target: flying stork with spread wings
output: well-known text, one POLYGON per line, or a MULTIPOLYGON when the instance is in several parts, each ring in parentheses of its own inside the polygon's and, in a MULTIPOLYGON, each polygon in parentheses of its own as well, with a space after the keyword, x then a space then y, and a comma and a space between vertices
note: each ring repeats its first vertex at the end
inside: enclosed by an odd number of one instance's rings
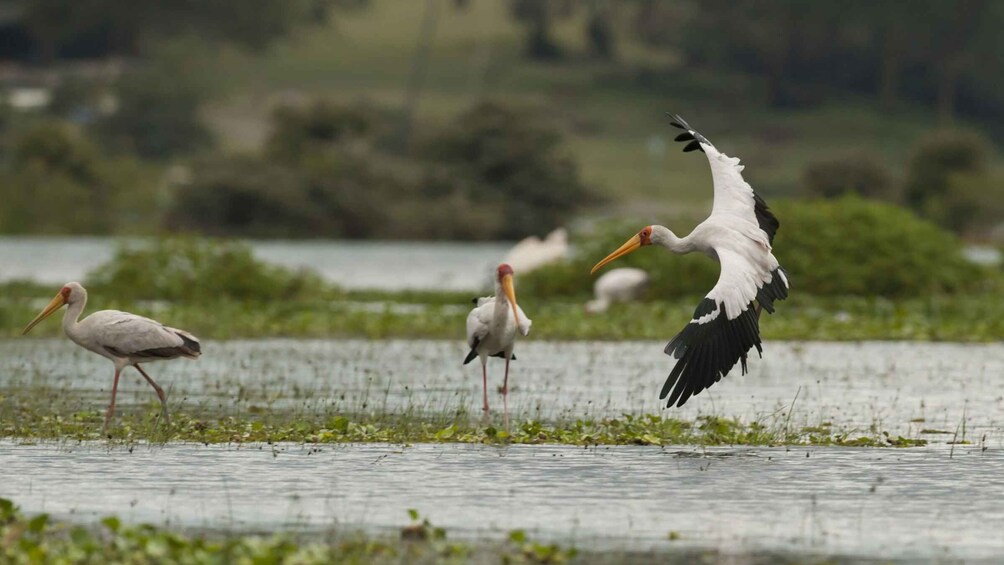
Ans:
POLYGON ((762 356, 759 322, 761 309, 773 314, 774 303, 788 297, 789 284, 787 274, 772 253, 772 241, 780 224, 764 201, 742 177, 740 161, 722 153, 678 115, 673 115, 671 125, 684 130, 675 140, 688 142, 683 151, 701 150, 709 160, 714 187, 714 202, 711 215, 686 236, 681 238, 662 225, 647 226, 592 268, 592 274, 612 261, 647 245, 658 245, 678 254, 701 252, 718 261, 721 268, 719 279, 698 306, 691 322, 666 345, 665 352, 677 360, 660 393, 660 399, 667 400, 667 406, 681 406, 691 397, 708 388, 728 374, 737 362, 741 362, 742 374, 746 374, 748 353, 754 346, 762 356))

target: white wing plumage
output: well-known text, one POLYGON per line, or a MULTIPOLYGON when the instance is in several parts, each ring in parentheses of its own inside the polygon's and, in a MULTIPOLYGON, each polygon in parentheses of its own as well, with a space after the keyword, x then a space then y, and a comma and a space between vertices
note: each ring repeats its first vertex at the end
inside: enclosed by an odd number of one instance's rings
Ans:
POLYGON ((474 347, 475 339, 481 342, 488 333, 491 324, 493 308, 494 297, 490 301, 483 298, 478 300, 478 306, 471 310, 466 321, 466 339, 468 347, 474 347))
POLYGON ((197 357, 200 352, 199 342, 196 337, 185 331, 169 327, 157 321, 130 313, 112 310, 104 310, 90 315, 82 321, 81 325, 93 328, 92 338, 98 345, 118 355, 159 357, 163 358, 180 356, 197 357))
MULTIPOLYGON (((479 341, 483 341, 489 330, 494 315, 495 297, 484 297, 475 299, 476 307, 469 313, 466 324, 467 328, 467 342, 469 346, 473 346, 473 338, 477 337, 479 341)), ((517 304, 517 327, 522 336, 528 336, 532 322, 526 315, 522 309, 517 304)))
POLYGON ((707 156, 712 174, 714 190, 714 199, 711 216, 729 216, 743 220, 760 228, 766 235, 768 249, 779 226, 779 222, 768 209, 766 204, 745 180, 741 174, 744 168, 740 163, 740 159, 731 157, 717 150, 714 145, 679 116, 673 116, 672 126, 686 130, 675 139, 679 141, 690 141, 683 151, 701 150, 707 156))
POLYGON ((756 297, 759 286, 763 284, 759 274, 760 269, 743 255, 727 249, 717 249, 717 253, 721 267, 720 276, 715 286, 707 293, 706 298, 711 299, 723 306, 728 320, 733 320, 739 317, 756 297))

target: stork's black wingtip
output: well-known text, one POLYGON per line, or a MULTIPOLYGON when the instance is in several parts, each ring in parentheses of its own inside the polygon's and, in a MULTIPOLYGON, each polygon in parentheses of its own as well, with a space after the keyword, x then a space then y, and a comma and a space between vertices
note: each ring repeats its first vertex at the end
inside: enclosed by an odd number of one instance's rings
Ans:
POLYGON ((700 145, 704 143, 711 145, 709 141, 692 127, 691 125, 678 114, 673 114, 666 112, 672 119, 670 123, 673 126, 686 131, 682 134, 678 135, 674 141, 690 142, 684 147, 684 152, 689 152, 697 150, 704 152, 704 148, 700 145))
POLYGON ((684 129, 684 130, 688 129, 683 121, 679 116, 679 115, 668 112, 664 113, 671 118, 670 125, 679 129, 684 129))

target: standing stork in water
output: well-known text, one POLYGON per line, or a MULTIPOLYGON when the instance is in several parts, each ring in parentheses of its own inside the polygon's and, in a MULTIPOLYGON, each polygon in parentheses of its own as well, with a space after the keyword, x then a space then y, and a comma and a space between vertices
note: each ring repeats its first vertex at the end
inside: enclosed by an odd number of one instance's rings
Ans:
POLYGON ((516 358, 513 352, 517 331, 524 336, 528 335, 532 322, 517 305, 513 282, 513 269, 507 264, 503 263, 497 268, 495 296, 474 299, 475 307, 469 313, 466 323, 467 343, 471 350, 463 362, 464 366, 480 356, 483 372, 483 411, 486 417, 489 411, 487 392, 487 378, 486 365, 488 357, 500 357, 505 359, 505 376, 501 392, 503 396, 505 424, 508 428, 507 388, 509 363, 516 358))
POLYGON ((761 309, 773 314, 775 301, 786 299, 789 287, 787 275, 772 253, 771 243, 780 223, 743 177, 739 159, 726 156, 676 114, 670 124, 684 130, 675 140, 689 142, 683 151, 699 150, 705 153, 710 163, 714 188, 714 202, 711 215, 681 239, 663 225, 649 225, 593 267, 592 274, 612 261, 644 246, 656 244, 678 254, 701 252, 720 262, 721 272, 717 283, 700 303, 688 325, 668 343, 664 352, 677 360, 660 393, 660 400, 668 397, 667 406, 681 406, 692 396, 706 389, 728 374, 737 362, 741 362, 742 374, 746 374, 748 351, 754 347, 762 355, 759 321, 761 309))
POLYGON ((169 423, 165 392, 141 367, 139 363, 174 359, 180 357, 196 359, 201 355, 200 341, 188 332, 166 326, 154 320, 125 312, 110 310, 98 311, 77 322, 87 303, 87 292, 79 283, 71 282, 66 284, 52 300, 23 330, 22 335, 26 335, 32 328, 63 306, 68 305, 63 321, 64 333, 76 344, 113 361, 115 368, 111 399, 105 418, 105 429, 114 414, 116 395, 120 374, 125 367, 133 365, 155 390, 161 403, 164 422, 169 423))

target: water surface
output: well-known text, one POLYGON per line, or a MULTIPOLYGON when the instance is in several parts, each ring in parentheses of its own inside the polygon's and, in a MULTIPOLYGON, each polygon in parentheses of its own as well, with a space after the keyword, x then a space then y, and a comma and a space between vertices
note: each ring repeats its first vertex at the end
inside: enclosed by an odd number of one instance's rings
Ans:
MULTIPOLYGON (((625 413, 657 413, 689 419, 705 414, 769 423, 775 418, 786 418, 798 426, 831 423, 846 429, 916 436, 922 430, 948 432, 924 436, 933 441, 945 441, 961 434, 973 441, 1004 443, 1004 344, 971 344, 888 342, 838 343, 814 342, 767 342, 763 359, 752 358, 745 377, 737 370, 678 409, 665 410, 657 396, 673 361, 662 353, 662 342, 550 342, 523 340, 516 346, 519 359, 511 364, 509 409, 516 417, 546 419, 618 416, 625 413)), ((476 414, 482 401, 479 364, 460 365, 467 351, 461 341, 407 340, 309 340, 267 339, 204 343, 204 356, 195 362, 181 360, 147 365, 148 370, 168 392, 172 408, 195 413, 243 412, 261 408, 293 408, 310 412, 396 412, 408 409, 441 412, 464 408, 476 414)), ((111 363, 62 339, 30 340, 0 340, 0 392, 43 388, 61 398, 79 399, 82 408, 98 409, 107 404, 113 372, 111 363)), ((118 400, 125 406, 153 401, 152 391, 135 370, 126 370, 118 400)), ((490 403, 498 411, 502 400, 495 389, 502 384, 503 363, 495 358, 489 362, 490 403)))
POLYGON ((1004 450, 935 446, 921 449, 786 448, 695 448, 617 447, 586 449, 568 446, 348 445, 316 448, 294 445, 242 447, 177 445, 111 449, 97 445, 17 445, 0 441, 0 496, 12 497, 27 510, 86 522, 112 513, 133 522, 230 529, 385 529, 408 524, 406 509, 413 508, 454 537, 500 537, 513 528, 527 529, 532 536, 598 549, 713 548, 728 552, 793 551, 895 558, 1004 559, 1004 450), (668 532, 677 532, 679 541, 668 542, 668 532))
MULTIPOLYGON (((491 269, 496 266, 512 244, 503 242, 415 242, 299 241, 271 241, 247 240, 254 254, 260 260, 295 269, 306 267, 316 271, 327 280, 347 288, 396 290, 411 289, 442 290, 477 290, 485 287, 490 280, 491 269)), ((0 282, 18 279, 34 280, 57 285, 73 280, 83 280, 86 274, 111 259, 117 246, 122 240, 104 237, 0 237, 0 282)))

